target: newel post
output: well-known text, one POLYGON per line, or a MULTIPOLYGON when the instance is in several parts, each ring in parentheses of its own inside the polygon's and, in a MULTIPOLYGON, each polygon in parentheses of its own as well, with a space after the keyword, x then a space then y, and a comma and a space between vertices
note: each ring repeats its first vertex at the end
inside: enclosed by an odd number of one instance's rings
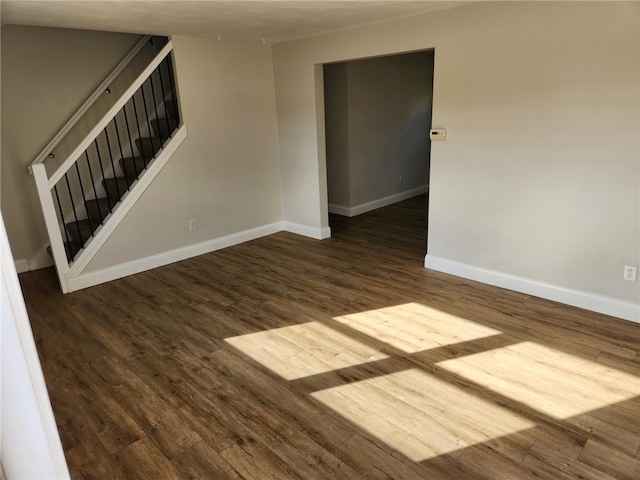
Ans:
POLYGON ((67 274, 69 268, 63 239, 55 209, 46 171, 45 165, 41 163, 32 165, 33 174, 35 181, 50 242, 52 254, 63 293, 68 293, 70 290, 67 274))

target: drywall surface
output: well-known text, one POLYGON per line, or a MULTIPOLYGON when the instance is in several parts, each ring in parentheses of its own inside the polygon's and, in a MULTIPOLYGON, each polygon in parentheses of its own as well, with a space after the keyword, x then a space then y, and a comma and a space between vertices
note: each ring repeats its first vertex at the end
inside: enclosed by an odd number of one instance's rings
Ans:
POLYGON ((275 100, 270 46, 186 37, 173 37, 175 65, 183 120, 187 127, 187 137, 179 148, 85 269, 86 273, 197 244, 282 220, 275 100), (190 232, 187 225, 190 219, 197 220, 197 230, 190 232))
POLYGON ((32 333, 20 286, 13 263, 3 222, 0 214, 0 328, 2 332, 0 347, 0 375, 1 379, 0 416, 0 456, 4 473, 8 479, 66 479, 70 478, 32 333))
POLYGON ((330 65, 325 66, 325 96, 327 165, 329 204, 347 207, 355 207, 403 192, 428 185, 430 143, 428 137, 431 118, 432 96, 433 50, 400 55, 387 56, 330 65), (347 124, 342 127, 340 121, 346 116, 347 124), (345 180, 345 161, 348 172, 345 180), (347 194, 343 192, 346 182, 347 194))
POLYGON ((1 78, 2 102, 1 147, 2 151, 0 204, 13 253, 16 259, 31 260, 48 240, 33 178, 27 173, 27 167, 69 118, 132 47, 141 36, 136 35, 51 28, 16 26, 1 27, 1 78))
POLYGON ((284 221, 323 227, 329 222, 320 207, 323 157, 317 155, 324 138, 317 137, 314 65, 409 51, 435 48, 433 126, 447 128, 449 139, 432 144, 431 155, 428 254, 464 264, 626 302, 639 304, 639 284, 622 281, 622 265, 640 263, 639 130, 639 3, 633 2, 481 2, 427 15, 277 45, 273 46, 283 195, 284 221))

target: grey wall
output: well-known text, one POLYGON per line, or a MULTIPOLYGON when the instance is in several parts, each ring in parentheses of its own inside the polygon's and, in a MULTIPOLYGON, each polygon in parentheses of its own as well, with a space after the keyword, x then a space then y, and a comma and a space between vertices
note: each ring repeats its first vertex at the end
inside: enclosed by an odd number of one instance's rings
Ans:
POLYGON ((432 101, 433 51, 418 52, 325 65, 325 97, 327 168, 329 204, 352 208, 404 192, 428 185, 429 159, 428 131, 430 127, 432 101))

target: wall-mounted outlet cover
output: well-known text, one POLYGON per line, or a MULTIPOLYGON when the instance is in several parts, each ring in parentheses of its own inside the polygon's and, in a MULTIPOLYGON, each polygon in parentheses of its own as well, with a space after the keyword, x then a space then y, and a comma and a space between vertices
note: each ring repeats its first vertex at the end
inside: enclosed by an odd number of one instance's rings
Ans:
POLYGON ((625 265, 624 268, 623 275, 623 279, 627 281, 635 282, 637 278, 637 266, 627 265, 625 265))
POLYGON ((189 231, 193 231, 197 230, 197 224, 195 219, 190 219, 188 223, 189 231))

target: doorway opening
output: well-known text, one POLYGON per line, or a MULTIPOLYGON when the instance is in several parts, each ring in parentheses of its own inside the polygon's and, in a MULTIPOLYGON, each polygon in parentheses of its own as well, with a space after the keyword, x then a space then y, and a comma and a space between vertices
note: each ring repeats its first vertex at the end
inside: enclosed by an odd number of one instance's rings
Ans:
POLYGON ((415 215, 422 215, 424 230, 421 259, 426 251, 426 234, 428 219, 428 201, 430 162, 430 147, 429 132, 432 116, 434 49, 414 52, 328 64, 323 65, 327 186, 329 222, 333 236, 347 232, 349 224, 367 222, 368 218, 378 222, 388 222, 388 231, 400 231, 403 220, 415 226, 415 215), (390 214, 376 211, 397 204, 390 214))

